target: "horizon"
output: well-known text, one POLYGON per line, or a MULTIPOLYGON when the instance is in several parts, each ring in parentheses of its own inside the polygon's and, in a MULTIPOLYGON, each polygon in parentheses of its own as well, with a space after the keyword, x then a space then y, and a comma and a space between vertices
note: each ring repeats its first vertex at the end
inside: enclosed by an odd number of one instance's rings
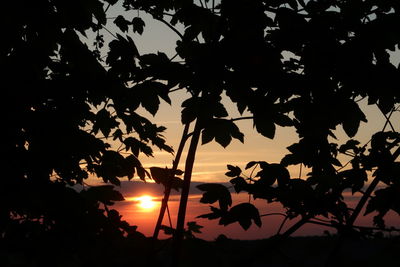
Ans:
MULTIPOLYGON (((122 220, 126 220, 129 224, 137 226, 137 230, 148 237, 152 237, 157 219, 164 190, 163 186, 152 181, 126 181, 121 181, 121 187, 115 188, 121 192, 125 199, 124 201, 118 201, 110 207, 117 210, 122 216, 122 220), (152 196, 155 206, 150 210, 143 210, 135 199, 143 195, 152 196)), ((209 206, 215 206, 215 204, 204 204, 199 202, 203 192, 196 188, 196 186, 205 182, 197 181, 192 181, 188 204, 186 222, 195 221, 199 225, 204 226, 201 230, 202 234, 195 234, 196 237, 209 241, 215 240, 218 236, 222 234, 231 239, 244 240, 268 239, 276 233, 282 221, 282 216, 262 216, 262 226, 258 227, 254 224, 247 230, 242 229, 239 224, 231 224, 227 226, 219 225, 218 220, 211 220, 195 217, 210 212, 209 206)), ((311 224, 306 224, 292 235, 295 236, 325 236, 328 232, 332 235, 336 235, 336 229, 324 226, 311 224)), ((263 199, 255 199, 251 198, 250 202, 260 209, 260 215, 272 213, 284 213, 284 208, 278 203, 268 203, 263 199)), ((176 190, 172 190, 169 202, 169 208, 171 215, 172 227, 175 226, 180 195, 176 190)), ((400 225, 400 218, 394 211, 390 211, 384 218, 388 228, 400 225)), ((233 202, 232 206, 241 203, 248 202, 250 196, 246 193, 236 193, 230 188, 233 202)), ((371 227, 373 220, 373 213, 366 216, 360 216, 356 221, 355 226, 362 226, 371 227)), ((344 194, 349 208, 354 207, 360 197, 359 194, 352 196, 350 191, 344 194)), ((286 229, 295 223, 298 219, 288 222, 282 230, 286 229)), ((166 239, 172 236, 166 235, 162 230, 160 233, 160 239, 166 239)), ((167 214, 166 214, 163 221, 163 225, 170 226, 167 214)), ((220 183, 226 186, 232 185, 228 182, 220 183)), ((320 219, 327 219, 320 216, 320 219)), ((104 184, 103 182, 96 185, 104 184)))

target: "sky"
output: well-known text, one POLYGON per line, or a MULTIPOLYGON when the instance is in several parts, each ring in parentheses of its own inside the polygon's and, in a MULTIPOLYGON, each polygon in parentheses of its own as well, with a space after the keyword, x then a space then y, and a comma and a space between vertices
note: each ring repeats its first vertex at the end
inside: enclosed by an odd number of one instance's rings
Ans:
MULTIPOLYGON (((199 225, 203 226, 201 234, 196 234, 196 237, 208 240, 214 240, 221 234, 233 239, 250 240, 267 238, 276 234, 283 219, 282 215, 276 215, 262 216, 273 213, 282 213, 284 208, 278 203, 273 203, 269 204, 264 200, 259 199, 255 200, 250 200, 259 210, 262 221, 262 226, 258 227, 254 224, 247 230, 242 229, 238 223, 236 223, 226 226, 219 225, 217 220, 210 220, 195 217, 210 212, 209 204, 200 203, 201 193, 195 186, 201 183, 197 182, 192 183, 191 192, 188 203, 186 222, 195 221, 199 225)), ((122 182, 121 191, 125 197, 125 201, 117 202, 113 208, 117 209, 123 217, 121 218, 127 221, 132 225, 138 225, 138 231, 148 236, 152 236, 158 215, 163 192, 162 186, 153 183, 131 182, 122 182), (137 198, 144 195, 153 196, 154 207, 146 209, 142 208, 137 198)), ((311 224, 307 224, 294 233, 294 236, 302 236, 323 235, 325 230, 334 235, 335 231, 331 228, 311 224)), ((170 211, 172 226, 175 225, 179 202, 179 192, 173 191, 168 205, 170 211)), ((386 225, 395 227, 400 225, 400 217, 393 212, 389 212, 386 218, 386 225)), ((238 194, 231 191, 233 205, 240 203, 249 201, 249 196, 244 193, 238 194)), ((358 226, 371 226, 372 218, 373 214, 365 217, 361 217, 354 223, 358 226)), ((346 202, 352 209, 356 206, 358 195, 352 196, 350 192, 345 194, 346 202)), ((291 221, 288 221, 282 229, 282 233, 298 220, 297 218, 291 221)), ((166 213, 163 223, 165 225, 170 226, 167 214, 166 213)), ((166 238, 170 237, 160 232, 160 238, 166 238)), ((228 182, 223 184, 229 186, 228 182)))
MULTIPOLYGON (((214 182, 229 183, 229 178, 224 175, 227 164, 236 165, 243 169, 248 161, 266 161, 270 163, 279 163, 282 157, 289 152, 285 148, 297 141, 297 136, 294 129, 278 127, 274 140, 267 139, 256 132, 250 120, 241 120, 236 122, 238 126, 245 136, 244 145, 235 139, 226 149, 214 142, 198 146, 192 179, 193 182, 214 182)), ((138 230, 147 235, 151 235, 158 215, 158 211, 162 194, 162 188, 154 189, 156 185, 141 185, 124 181, 121 189, 127 200, 116 204, 115 208, 120 211, 124 219, 134 225, 138 225, 138 230), (146 210, 140 208, 135 198, 145 194, 153 196, 156 203, 154 208, 146 210)), ((213 241, 219 234, 224 234, 228 237, 242 239, 256 239, 269 237, 276 232, 282 219, 280 216, 266 216, 262 218, 263 224, 261 228, 252 225, 248 231, 244 231, 238 224, 231 225, 227 227, 219 226, 217 221, 210 221, 203 219, 196 219, 196 216, 209 212, 209 206, 199 202, 201 194, 192 187, 188 205, 186 222, 196 220, 199 224, 204 226, 203 233, 198 237, 213 241)), ((175 55, 174 49, 177 36, 171 30, 161 23, 153 20, 144 14, 140 13, 146 24, 145 30, 142 36, 129 32, 129 36, 134 40, 140 54, 163 52, 170 57, 175 55)), ((181 113, 181 103, 190 96, 181 90, 171 94, 172 105, 162 102, 159 111, 154 117, 141 107, 138 113, 148 118, 154 123, 167 127, 165 135, 168 144, 177 149, 183 129, 180 119, 181 113)), ((376 106, 370 106, 363 100, 359 105, 368 118, 369 123, 361 123, 359 132, 354 138, 365 144, 370 138, 372 134, 382 129, 385 119, 376 106)), ((153 158, 140 157, 140 159, 146 168, 151 166, 164 167, 171 167, 173 158, 171 154, 155 150, 153 158)), ((267 205, 265 201, 252 201, 260 210, 261 214, 283 211, 279 204, 267 205)), ((325 229, 311 225, 306 225, 296 234, 305 235, 321 235, 325 229)), ((179 194, 174 194, 169 204, 173 226, 175 224, 179 198, 179 194)), ((231 118, 236 118, 241 116, 237 111, 235 105, 225 96, 223 102, 231 118)), ((344 143, 348 139, 340 125, 335 133, 339 139, 338 143, 344 143)), ((232 194, 234 203, 248 201, 248 194, 232 194)), ((292 177, 299 177, 299 166, 290 166, 289 170, 292 177)), ((400 225, 400 218, 391 214, 389 224, 400 225)), ((392 55, 393 62, 397 65, 400 58, 397 53, 392 55)), ((358 222, 359 224, 370 225, 371 217, 358 222)), ((183 170, 186 153, 184 151, 179 168, 183 170)), ((119 12, 120 8, 110 9, 111 17, 119 12)), ((111 22, 107 27, 113 32, 118 31, 111 22)), ((400 115, 395 113, 392 121, 398 121, 400 115)), ((353 203, 355 198, 349 195, 349 203, 353 203)), ((104 32, 106 40, 113 37, 104 32)), ((166 216, 163 224, 169 224, 166 216)), ((395 124, 396 131, 399 125, 395 124)), ((302 175, 304 179, 304 169, 302 175)))

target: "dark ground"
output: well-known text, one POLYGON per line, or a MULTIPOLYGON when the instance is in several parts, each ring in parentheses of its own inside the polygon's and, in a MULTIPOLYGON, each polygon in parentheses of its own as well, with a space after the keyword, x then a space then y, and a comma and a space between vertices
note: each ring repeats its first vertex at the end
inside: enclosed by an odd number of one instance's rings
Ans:
MULTIPOLYGON (((265 266, 284 267, 294 266, 298 267, 303 266, 311 267, 334 266, 360 266, 367 267, 400 266, 400 237, 359 240, 345 240, 342 246, 338 250, 336 255, 332 253, 337 244, 337 238, 333 237, 296 237, 283 241, 278 246, 277 241, 269 239, 263 240, 245 241, 225 239, 220 239, 214 242, 208 242, 201 240, 187 240, 185 244, 182 259, 182 266, 195 266, 208 267, 217 266, 222 267, 265 266), (325 265, 328 261, 331 265, 325 265)), ((169 258, 170 252, 167 245, 164 250, 157 255, 158 263, 156 259, 153 266, 163 266, 169 258)))
MULTIPOLYGON (((259 267, 263 266, 278 267, 330 267, 334 266, 369 267, 400 267, 400 236, 389 238, 381 238, 358 240, 345 240, 338 250, 336 254, 331 254, 337 243, 337 236, 321 236, 319 237, 294 237, 280 242, 275 239, 254 240, 250 241, 234 240, 221 237, 212 242, 198 239, 189 239, 184 242, 180 266, 207 267, 259 267)), ((43 239, 30 242, 2 243, 0 247, 0 267, 84 267, 88 266, 103 267, 130 267, 134 266, 157 267, 170 267, 172 251, 170 240, 161 240, 154 243, 148 238, 143 237, 138 239, 121 239, 110 242, 69 243, 64 240, 43 239), (153 245, 155 250, 151 249, 153 245)))

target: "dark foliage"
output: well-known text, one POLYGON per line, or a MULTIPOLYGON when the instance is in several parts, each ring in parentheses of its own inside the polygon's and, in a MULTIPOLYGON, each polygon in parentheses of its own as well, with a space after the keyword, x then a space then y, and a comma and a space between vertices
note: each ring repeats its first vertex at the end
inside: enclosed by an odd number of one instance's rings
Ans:
MULTIPOLYGON (((133 257, 126 257, 126 250, 143 250, 138 243, 145 245, 144 236, 122 219, 118 212, 110 207, 116 201, 123 201, 123 196, 112 186, 120 184, 120 178, 138 176, 143 180, 150 175, 139 162, 139 155, 153 156, 151 145, 172 153, 172 148, 167 145, 162 135, 165 127, 155 125, 134 111, 140 104, 153 114, 157 111, 160 97, 169 103, 168 86, 151 81, 145 81, 132 86, 127 83, 139 67, 133 58, 140 58, 135 45, 129 37, 119 36, 108 45, 110 49, 105 62, 100 59, 100 49, 105 41, 99 33, 107 24, 106 13, 109 5, 117 1, 40 1, 7 1, 2 4, 4 14, 0 19, 4 29, 4 36, 0 45, 0 63, 3 98, 1 106, 4 120, 2 179, 0 190, 0 234, 1 266, 60 266, 64 264, 71 266, 126 266, 134 261, 133 257), (85 180, 90 176, 96 176, 114 185, 97 186, 86 186, 85 180), (84 42, 86 35, 97 33, 94 47, 84 42), (119 250, 126 258, 118 259, 119 250), (128 156, 120 154, 125 147, 128 156), (122 149, 115 150, 120 144, 122 149), (78 192, 77 188, 84 188, 78 192)), ((137 19, 132 22, 135 31, 142 33, 144 24, 137 19)), ((114 22, 124 30, 128 25, 121 16, 114 22)))
MULTIPOLYGON (((399 136, 389 120, 400 102, 399 69, 390 62, 390 51, 397 51, 399 43, 400 5, 398 1, 354 0, 283 1, 243 0, 202 1, 150 0, 104 0, 72 1, 40 0, 36 1, 6 1, 2 6, 5 11, 0 19, 4 28, 0 51, 0 65, 4 96, 2 106, 4 139, 0 219, 1 246, 10 250, 29 250, 39 244, 49 245, 61 239, 63 255, 76 255, 84 265, 93 263, 93 258, 85 258, 83 251, 108 251, 142 238, 134 226, 129 226, 110 205, 124 198, 111 186, 85 188, 79 193, 69 186, 83 185, 90 174, 100 177, 104 182, 119 186, 121 177, 146 179, 151 177, 168 188, 182 188, 182 198, 176 232, 178 241, 186 232, 192 235, 201 229, 195 224, 188 224, 188 230, 183 230, 186 204, 193 164, 199 139, 205 144, 213 140, 225 148, 234 139, 244 142, 244 136, 234 122, 240 119, 251 119, 257 132, 268 138, 274 139, 277 127, 295 127, 299 141, 288 147, 289 153, 279 163, 249 162, 245 168, 259 168, 255 176, 243 177, 241 168, 228 165, 228 175, 237 192, 243 191, 269 202, 281 202, 286 209, 285 219, 302 218, 288 234, 319 216, 326 217, 340 233, 363 234, 353 223, 366 205, 366 213, 376 212, 374 222, 379 229, 386 231, 384 217, 390 209, 399 213, 399 136), (186 89, 191 95, 182 105, 182 123, 188 126, 192 122, 196 123, 192 133, 184 135, 183 142, 192 137, 182 182, 175 170, 154 167, 148 173, 139 160, 140 155, 153 156, 153 146, 171 153, 173 149, 166 144, 162 134, 167 128, 155 125, 135 111, 140 106, 153 115, 157 113, 161 100, 170 103, 169 92, 186 89), (171 59, 161 52, 141 56, 130 34, 142 34, 146 29, 139 12, 144 12, 167 26, 180 37, 175 48, 177 55, 171 59), (341 126, 349 138, 355 137, 361 123, 368 120, 358 105, 361 99, 366 99, 369 105, 376 105, 388 120, 383 130, 373 135, 370 142, 364 145, 353 139, 341 145, 334 143, 336 129, 341 126), (126 9, 110 21, 119 30, 108 43, 102 33, 107 30, 107 9, 119 3, 126 9), (221 100, 224 93, 235 103, 239 112, 252 116, 231 119, 221 100), (345 189, 363 195, 354 211, 349 209, 343 199, 345 189), (306 177, 294 177, 286 170, 289 165, 305 166, 309 172, 306 177), (350 164, 341 164, 339 154, 351 156, 350 164), (82 41, 87 35, 93 35, 93 46, 82 41), (138 15, 128 21, 130 11, 138 15), (123 148, 129 155, 121 155, 123 148)), ((212 212, 201 217, 220 220, 220 224, 226 225, 237 222, 246 230, 253 223, 261 227, 260 213, 252 204, 244 203, 233 206, 229 191, 221 185, 211 184, 198 187, 204 192, 202 202, 211 204, 219 201, 219 208, 211 207, 212 212)), ((99 265, 125 266, 111 261, 104 260, 99 265)), ((44 265, 35 256, 30 265, 44 265)))

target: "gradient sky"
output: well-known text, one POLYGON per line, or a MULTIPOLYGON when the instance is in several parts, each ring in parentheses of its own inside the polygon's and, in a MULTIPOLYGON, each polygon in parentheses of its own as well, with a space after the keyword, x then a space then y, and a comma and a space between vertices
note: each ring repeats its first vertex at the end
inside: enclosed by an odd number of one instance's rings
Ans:
MULTIPOLYGON (((122 182, 121 192, 125 195, 126 200, 115 204, 113 208, 117 209, 126 221, 133 225, 138 225, 138 231, 150 237, 153 233, 159 211, 161 201, 163 194, 163 190, 162 186, 152 183, 130 182, 122 182), (144 195, 152 195, 156 204, 154 208, 146 210, 142 209, 135 198, 144 195)), ((209 205, 200 203, 201 192, 195 188, 196 182, 192 184, 191 192, 188 203, 186 222, 195 221, 200 225, 204 227, 201 234, 196 234, 197 237, 207 240, 215 240, 221 233, 230 238, 246 240, 268 238, 276 233, 284 217, 278 215, 262 216, 262 225, 260 228, 253 224, 247 231, 243 230, 238 223, 225 226, 218 225, 218 220, 209 220, 195 217, 210 212, 209 205)), ((279 203, 268 204, 265 200, 260 199, 256 200, 251 199, 251 203, 258 207, 261 215, 273 213, 280 213, 284 210, 279 203)), ((322 235, 326 229, 331 233, 335 233, 334 229, 317 225, 310 224, 306 224, 295 233, 296 236, 315 235, 322 235)), ((179 193, 173 190, 169 203, 172 225, 175 225, 179 202, 179 193)), ((393 226, 398 227, 400 224, 400 216, 390 211, 386 217, 386 223, 388 227, 393 226)), ((247 202, 249 199, 247 194, 243 193, 237 194, 232 192, 233 205, 243 202, 247 202)), ((371 226, 372 218, 373 214, 367 216, 358 218, 354 225, 363 226, 371 226)), ((345 194, 346 202, 350 207, 354 208, 360 195, 352 196, 350 192, 345 194)), ((288 229, 297 219, 286 223, 282 230, 288 229)), ((169 221, 166 213, 163 224, 169 226, 169 221)), ((159 238, 167 238, 167 236, 161 232, 159 238)))
MULTIPOLYGON (((237 121, 238 126, 245 135, 244 145, 235 140, 225 149, 214 142, 199 146, 194 167, 192 181, 205 182, 228 182, 229 178, 224 175, 227 164, 237 165, 243 169, 246 163, 253 160, 260 160, 272 163, 277 162, 287 153, 286 147, 297 141, 297 137, 294 129, 277 127, 275 140, 271 140, 262 136, 255 131, 250 120, 237 121)), ((135 41, 140 54, 164 52, 170 57, 175 55, 174 47, 178 36, 163 24, 153 20, 145 14, 139 13, 146 23, 146 27, 142 36, 129 32, 130 37, 135 41)), ((190 96, 184 92, 179 91, 171 94, 172 106, 162 102, 158 113, 154 117, 143 109, 139 109, 140 114, 148 118, 154 123, 166 126, 165 136, 168 144, 176 149, 179 143, 183 127, 180 121, 181 111, 181 103, 190 96)), ((263 227, 259 228, 253 225, 248 231, 243 231, 238 224, 227 227, 218 226, 216 221, 208 221, 204 219, 197 219, 198 223, 205 226, 203 233, 200 237, 207 239, 214 239, 219 233, 223 233, 232 238, 253 239, 268 237, 276 231, 282 218, 274 216, 263 217, 263 227)), ((116 207, 129 222, 139 226, 139 231, 151 236, 158 214, 158 205, 151 211, 144 211, 140 209, 135 201, 129 200, 122 203, 118 203, 116 207)), ((370 138, 372 134, 382 129, 385 119, 376 106, 368 106, 365 101, 361 101, 360 106, 370 122, 360 124, 359 132, 355 138, 365 144, 370 138)), ((194 220, 196 216, 209 212, 208 205, 199 203, 200 196, 198 192, 192 194, 189 201, 186 221, 194 220)), ((165 152, 155 151, 154 158, 140 158, 145 167, 155 166, 160 167, 171 167, 173 156, 165 152)), ((256 206, 264 213, 283 211, 277 204, 266 206, 265 201, 255 201, 256 206)), ((236 118, 241 116, 237 111, 235 105, 225 96, 223 101, 231 118, 236 118)), ((310 225, 305 225, 298 234, 321 234, 324 229, 310 225)), ((149 194, 148 189, 127 191, 123 186, 123 193, 128 199, 143 194, 149 194)), ((173 224, 175 224, 178 204, 178 195, 174 195, 170 203, 173 224)), ((348 138, 339 126, 335 133, 340 140, 331 142, 344 143, 348 138)), ((249 200, 248 196, 244 194, 233 194, 235 203, 249 200)), ((299 177, 299 166, 288 167, 292 177, 299 177)), ((399 216, 390 216, 390 222, 396 225, 400 225, 399 216)), ((392 55, 392 62, 397 65, 400 58, 397 52, 392 55)), ((157 200, 161 200, 162 188, 157 192, 151 192, 157 200)), ((111 17, 120 12, 121 8, 115 7, 109 12, 111 17)), ((108 27, 112 32, 118 31, 110 19, 108 27)), ((184 152, 179 168, 184 169, 184 163, 186 152, 184 152)), ((393 121, 399 122, 399 116, 398 111, 393 117, 393 121)), ((105 39, 109 40, 113 37, 104 31, 105 39)), ((399 130, 398 123, 394 123, 395 129, 399 130)), ((363 219, 360 224, 368 224, 363 219)), ((130 16, 138 15, 134 12, 130 16)), ((347 158, 340 158, 345 162, 347 158)), ((168 224, 167 219, 163 223, 168 224)), ((128 20, 132 18, 125 16, 128 20)))

